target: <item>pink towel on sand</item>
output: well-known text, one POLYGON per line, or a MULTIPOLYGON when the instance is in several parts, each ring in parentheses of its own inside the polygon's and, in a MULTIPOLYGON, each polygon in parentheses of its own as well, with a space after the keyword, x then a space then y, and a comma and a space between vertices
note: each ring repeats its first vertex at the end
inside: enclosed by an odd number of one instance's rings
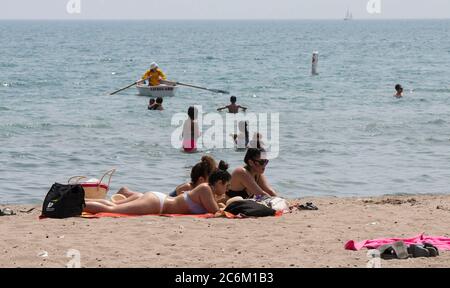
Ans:
POLYGON ((386 244, 390 244, 397 241, 403 241, 407 245, 414 244, 418 244, 429 243, 435 246, 440 250, 450 250, 450 238, 443 237, 427 236, 423 235, 425 234, 421 234, 417 236, 412 238, 384 238, 372 240, 365 240, 360 242, 356 242, 352 240, 348 241, 345 245, 345 249, 350 250, 359 250, 363 248, 376 249, 381 246, 386 244))

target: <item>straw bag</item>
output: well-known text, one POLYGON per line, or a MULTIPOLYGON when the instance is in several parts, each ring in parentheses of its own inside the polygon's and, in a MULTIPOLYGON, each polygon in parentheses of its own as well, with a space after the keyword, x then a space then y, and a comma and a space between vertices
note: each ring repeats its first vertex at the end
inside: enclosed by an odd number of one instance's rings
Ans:
POLYGON ((104 174, 100 179, 92 178, 88 179, 88 177, 84 176, 74 176, 68 179, 68 184, 80 184, 83 188, 85 192, 85 199, 105 199, 108 191, 109 191, 109 187, 112 176, 117 169, 111 169, 104 174), (103 182, 104 178, 106 182, 106 176, 108 176, 108 183, 106 184, 103 182))

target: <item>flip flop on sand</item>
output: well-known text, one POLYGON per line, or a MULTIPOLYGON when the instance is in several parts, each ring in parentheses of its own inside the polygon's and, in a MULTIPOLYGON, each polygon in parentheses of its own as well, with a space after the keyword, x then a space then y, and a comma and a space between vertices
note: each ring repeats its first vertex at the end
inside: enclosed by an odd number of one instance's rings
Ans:
POLYGON ((408 248, 408 254, 412 257, 416 258, 417 257, 430 257, 430 251, 422 245, 418 244, 411 244, 408 248))
POLYGON ((380 256, 381 258, 386 260, 391 259, 407 259, 409 256, 406 244, 402 241, 398 241, 391 244, 381 245, 378 249, 380 252, 380 256))
POLYGON ((435 257, 439 255, 439 251, 438 248, 433 245, 429 243, 424 243, 423 245, 430 253, 430 257, 435 257))
POLYGON ((318 208, 311 202, 307 202, 306 205, 301 204, 296 207, 300 210, 318 210, 318 208))

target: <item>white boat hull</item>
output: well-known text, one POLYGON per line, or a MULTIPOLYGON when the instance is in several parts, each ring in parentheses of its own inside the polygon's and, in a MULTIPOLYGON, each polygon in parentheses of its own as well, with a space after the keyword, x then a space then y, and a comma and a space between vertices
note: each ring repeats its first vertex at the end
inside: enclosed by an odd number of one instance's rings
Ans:
POLYGON ((170 97, 174 96, 178 87, 176 86, 165 85, 151 86, 139 84, 135 86, 138 90, 138 94, 142 96, 159 97, 170 97))

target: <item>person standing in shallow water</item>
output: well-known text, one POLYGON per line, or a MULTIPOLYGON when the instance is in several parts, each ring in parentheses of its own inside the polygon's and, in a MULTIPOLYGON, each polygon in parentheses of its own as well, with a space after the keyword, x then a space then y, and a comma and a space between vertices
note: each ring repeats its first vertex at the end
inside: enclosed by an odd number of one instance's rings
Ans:
POLYGON ((193 153, 197 152, 197 140, 201 135, 197 119, 198 110, 193 106, 188 107, 188 119, 184 122, 182 134, 183 140, 182 145, 184 152, 193 153))
POLYGON ((394 97, 398 98, 402 98, 403 96, 403 87, 399 84, 398 83, 395 87, 396 93, 395 92, 394 97))
POLYGON ((235 114, 239 112, 239 109, 242 109, 244 112, 248 109, 247 108, 236 104, 237 99, 236 96, 231 96, 230 99, 231 104, 217 109, 219 112, 225 109, 228 109, 228 112, 231 113, 235 114))

